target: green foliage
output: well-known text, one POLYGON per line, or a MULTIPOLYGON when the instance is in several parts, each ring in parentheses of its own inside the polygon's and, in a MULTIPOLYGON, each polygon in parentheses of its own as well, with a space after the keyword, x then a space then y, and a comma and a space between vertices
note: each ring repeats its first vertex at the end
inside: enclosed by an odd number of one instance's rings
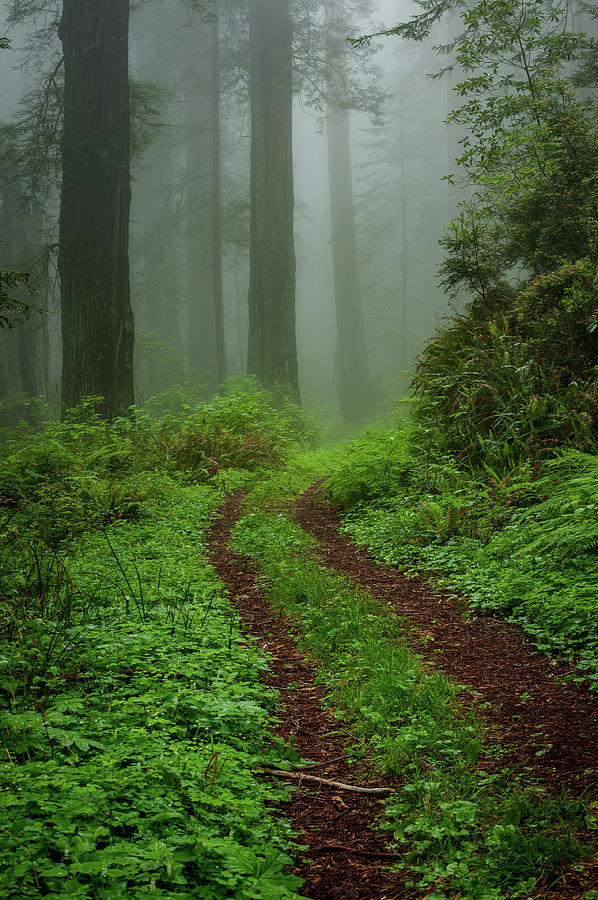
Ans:
POLYGON ((503 298, 511 293, 509 286, 505 280, 504 273, 506 265, 503 249, 497 235, 500 226, 492 221, 485 210, 478 209, 475 204, 465 204, 461 209, 457 217, 449 224, 440 243, 447 252, 439 271, 442 287, 450 298, 456 299, 463 288, 475 298, 472 304, 472 309, 486 311, 502 304, 503 298))
POLYGON ((242 468, 250 470, 260 467, 279 467, 294 444, 314 442, 315 438, 315 427, 313 422, 298 406, 283 395, 277 395, 258 386, 254 380, 242 378, 228 382, 225 393, 189 412, 179 434, 171 438, 170 451, 180 468, 193 477, 206 478, 226 468, 242 468))
POLYGON ((597 448, 598 386, 596 367, 596 336, 594 324, 598 302, 595 267, 587 258, 572 264, 566 263, 552 273, 536 278, 507 302, 503 297, 502 310, 479 315, 475 308, 454 318, 428 343, 418 361, 414 386, 418 397, 413 413, 421 428, 421 440, 432 454, 452 453, 476 468, 484 464, 506 471, 526 458, 541 458, 559 446, 573 446, 586 451, 597 448))
POLYGON ((399 433, 369 430, 363 438, 350 445, 344 460, 335 472, 328 486, 332 501, 349 509, 358 503, 389 498, 394 496, 400 488, 405 488, 411 483, 415 465, 399 433))
MULTIPOLYGON (((403 486, 397 478, 393 495, 384 499, 361 497, 360 463, 355 466, 355 486, 352 492, 348 466, 329 480, 332 498, 347 498, 347 508, 352 510, 345 527, 357 540, 368 545, 379 559, 414 571, 430 573, 438 583, 466 594, 473 605, 520 623, 541 649, 579 661, 582 677, 598 690, 598 631, 596 624, 597 577, 595 562, 598 539, 598 455, 567 449, 539 467, 526 462, 511 466, 506 474, 487 465, 477 474, 458 468, 453 460, 426 464, 421 458, 420 434, 403 433, 394 436, 403 446, 403 455, 420 454, 418 464, 412 455, 412 478, 403 486), (361 504, 350 506, 356 496, 361 504)), ((354 447, 354 457, 361 453, 375 472, 375 449, 381 447, 377 438, 367 452, 354 447)), ((385 456, 380 452, 379 467, 385 466, 385 456)))
POLYGON ((225 471, 237 470, 236 480, 239 484, 248 473, 262 467, 280 466, 290 451, 315 440, 316 432, 312 420, 290 401, 260 388, 251 379, 229 383, 227 393, 208 402, 184 405, 169 417, 156 422, 143 412, 133 418, 107 423, 97 415, 98 401, 92 397, 73 410, 65 422, 48 422, 34 436, 26 433, 7 445, 7 454, 0 462, 0 510, 22 536, 56 547, 73 536, 118 521, 148 518, 154 502, 153 472, 164 471, 187 482, 217 481, 225 471))
POLYGON ((453 42, 434 48, 450 60, 441 72, 453 71, 457 82, 454 89, 459 105, 449 113, 448 121, 460 127, 462 150, 456 161, 475 190, 457 218, 449 226, 442 243, 448 253, 440 270, 444 284, 451 296, 464 287, 486 305, 498 302, 515 267, 538 275, 550 272, 563 262, 588 257, 598 263, 598 135, 595 92, 578 93, 577 86, 596 86, 596 41, 576 27, 575 9, 590 11, 583 0, 563 4, 555 0, 528 0, 524 3, 506 3, 501 0, 417 0, 421 12, 387 32, 420 41, 428 37, 436 21, 452 13, 451 30, 460 29, 453 42))
POLYGON ((287 873, 290 832, 287 823, 268 814, 285 794, 256 776, 266 751, 271 763, 277 751, 263 749, 275 696, 261 681, 265 663, 239 633, 237 618, 205 557, 202 535, 223 493, 211 485, 182 486, 176 473, 138 471, 140 460, 127 423, 101 424, 88 404, 87 420, 49 426, 38 441, 23 445, 4 462, 2 497, 0 524, 0 633, 0 736, 2 799, 0 806, 0 895, 9 896, 147 897, 250 898, 292 900, 301 882, 287 873), (47 492, 56 484, 54 503, 69 535, 51 550, 39 539, 60 534, 45 523, 47 492), (76 513, 89 481, 95 494, 82 513, 76 513), (134 487, 142 495, 143 515, 136 498, 128 495, 134 487), (112 494, 100 504, 101 490, 109 486, 112 494), (75 494, 66 500, 69 483, 75 494))
POLYGON ((29 273, 20 272, 15 269, 0 271, 0 329, 12 328, 17 323, 27 320, 32 311, 33 307, 23 299, 22 294, 23 288, 30 288, 30 277, 29 273))
POLYGON ((53 410, 45 397, 41 396, 32 396, 18 392, 11 392, 0 398, 0 438, 7 440, 15 436, 15 433, 27 434, 38 429, 52 417, 53 410))

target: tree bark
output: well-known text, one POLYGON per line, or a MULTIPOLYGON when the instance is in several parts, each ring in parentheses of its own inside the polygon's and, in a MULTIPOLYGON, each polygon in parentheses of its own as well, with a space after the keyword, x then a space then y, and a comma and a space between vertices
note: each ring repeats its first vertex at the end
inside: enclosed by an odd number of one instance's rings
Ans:
POLYGON ((292 28, 288 0, 249 0, 250 39, 251 153, 251 195, 248 371, 266 385, 283 384, 297 400, 299 392, 295 318, 295 260, 293 222, 294 204, 292 138, 292 28))
POLYGON ((134 331, 130 297, 128 243, 130 197, 128 47, 129 0, 64 0, 60 35, 63 43, 65 72, 64 131, 62 150, 63 179, 60 212, 59 267, 61 283, 63 352, 62 399, 63 412, 77 405, 85 396, 102 396, 100 411, 108 420, 127 413, 133 401, 133 359, 134 331))
POLYGON ((345 100, 344 71, 344 50, 332 62, 328 86, 330 98, 327 113, 328 158, 335 304, 337 327, 337 344, 335 366, 335 378, 342 417, 347 422, 358 421, 366 416, 371 406, 372 396, 371 378, 367 354, 359 272, 353 192, 349 114, 343 104, 345 100))

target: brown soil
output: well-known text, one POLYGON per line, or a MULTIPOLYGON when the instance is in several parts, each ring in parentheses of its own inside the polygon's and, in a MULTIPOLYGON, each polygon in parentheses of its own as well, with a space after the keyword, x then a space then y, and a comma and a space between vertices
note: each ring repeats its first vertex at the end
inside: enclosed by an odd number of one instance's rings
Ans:
MULTIPOLYGON (((572 670, 549 660, 531 648, 521 629, 468 609, 465 598, 457 600, 431 588, 422 580, 409 580, 393 567, 381 568, 365 549, 356 547, 348 537, 339 533, 340 517, 328 504, 319 485, 314 485, 296 503, 294 512, 297 523, 319 540, 317 556, 321 563, 347 575, 404 618, 424 640, 417 640, 417 651, 457 681, 470 687, 468 701, 478 706, 506 749, 509 764, 545 783, 553 791, 567 785, 574 794, 598 794, 598 701, 582 687, 561 681, 572 670)), ((225 583, 248 630, 271 659, 270 683, 281 693, 279 733, 285 741, 296 746, 301 755, 322 765, 308 773, 348 783, 364 783, 363 771, 344 758, 348 744, 355 744, 355 737, 344 733, 341 724, 322 706, 322 697, 314 684, 314 669, 292 640, 292 624, 271 611, 246 563, 228 548, 229 534, 239 514, 240 496, 229 498, 209 533, 210 560, 225 583)), ((316 791, 300 786, 284 811, 309 849, 294 869, 306 881, 301 893, 314 900, 389 900, 415 896, 387 866, 394 861, 382 833, 371 828, 382 808, 377 798, 324 787, 316 791)), ((557 886, 535 895, 545 900, 583 897, 583 885, 598 888, 598 853, 580 872, 563 870, 557 886)))
POLYGON ((409 580, 394 567, 381 568, 366 549, 355 545, 349 537, 339 532, 340 516, 326 501, 319 486, 314 484, 295 505, 295 519, 302 528, 317 538, 320 546, 317 552, 323 564, 349 576, 413 625, 424 639, 417 650, 455 680, 470 687, 473 703, 491 705, 484 713, 492 725, 498 726, 501 739, 507 750, 511 749, 509 764, 519 770, 530 767, 535 777, 556 788, 567 785, 576 791, 598 792, 598 699, 581 686, 561 681, 574 669, 555 663, 533 649, 521 629, 494 617, 486 616, 469 607, 466 598, 455 599, 432 589, 421 579, 409 580))
MULTIPOLYGON (((211 563, 228 588, 230 595, 248 630, 255 638, 260 649, 270 656, 270 682, 281 694, 279 735, 289 744, 295 746, 302 757, 321 764, 317 769, 309 770, 309 774, 350 784, 382 786, 380 782, 364 780, 363 771, 345 759, 348 745, 356 740, 344 732, 341 724, 322 706, 322 696, 314 684, 315 676, 309 661, 297 648, 291 635, 289 623, 271 612, 263 597, 253 574, 247 571, 245 562, 228 548, 230 532, 238 517, 240 499, 238 494, 227 501, 208 536, 211 563)), ((304 785, 294 792, 284 811, 308 849, 305 857, 298 860, 294 872, 306 881, 300 893, 314 900, 394 900, 411 896, 396 873, 388 872, 388 866, 395 860, 386 843, 387 835, 371 829, 382 810, 380 800, 375 797, 322 786, 314 790, 311 784, 308 790, 304 785)))
MULTIPOLYGON (((598 698, 581 685, 562 682, 568 676, 578 673, 573 667, 559 664, 534 650, 522 629, 494 617, 483 615, 469 606, 466 597, 457 598, 432 589, 423 579, 411 580, 393 566, 381 567, 366 549, 355 545, 348 536, 338 532, 342 523, 339 511, 330 506, 319 483, 314 485, 299 498, 294 508, 294 520, 320 543, 315 554, 320 563, 348 576, 412 625, 423 640, 418 642, 417 650, 435 666, 460 683, 470 687, 470 702, 477 706, 509 756, 501 761, 517 771, 526 772, 556 793, 566 786, 573 795, 598 796, 598 698)), ((598 890, 598 852, 586 863, 582 872, 563 870, 556 886, 538 895, 545 900, 582 897, 587 888, 598 890)))

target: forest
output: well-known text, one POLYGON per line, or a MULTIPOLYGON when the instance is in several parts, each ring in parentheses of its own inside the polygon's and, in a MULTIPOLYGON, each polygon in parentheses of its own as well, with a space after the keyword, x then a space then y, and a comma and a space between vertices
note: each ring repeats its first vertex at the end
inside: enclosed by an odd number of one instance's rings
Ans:
POLYGON ((0 898, 314 900, 598 900, 598 6, 589 0, 0 0, 0 898))

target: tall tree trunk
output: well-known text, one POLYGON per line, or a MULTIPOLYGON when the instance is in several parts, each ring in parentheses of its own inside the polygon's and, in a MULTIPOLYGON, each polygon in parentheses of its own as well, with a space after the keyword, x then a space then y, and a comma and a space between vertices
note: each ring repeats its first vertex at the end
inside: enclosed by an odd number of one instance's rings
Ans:
POLYGON ((65 72, 64 129, 62 152, 63 178, 60 215, 59 263, 62 297, 63 366, 62 389, 63 412, 75 406, 86 396, 102 396, 101 413, 109 419, 126 414, 133 401, 133 363, 134 327, 130 301, 128 239, 130 201, 128 44, 129 0, 64 0, 60 35, 63 43, 65 72))
POLYGON ((249 0, 250 39, 251 153, 251 200, 248 371, 266 385, 285 384, 297 399, 299 394, 295 317, 295 261, 293 223, 294 202, 292 144, 292 29, 288 0, 249 0))
POLYGON ((212 193, 212 238, 215 326, 216 353, 218 382, 221 384, 226 378, 226 352, 224 328, 223 281, 222 233, 221 123, 221 91, 220 46, 218 7, 215 2, 214 17, 212 24, 212 120, 213 142, 212 193))
POLYGON ((222 382, 226 376, 223 311, 222 276, 220 123, 220 73, 218 20, 215 9, 215 16, 208 34, 200 41, 199 54, 192 55, 187 85, 186 204, 187 230, 187 266, 189 309, 189 356, 192 369, 205 377, 212 386, 222 382))
POLYGON ((404 372, 409 366, 408 352, 409 302, 409 244, 407 206, 408 201, 406 172, 405 118, 399 110, 399 126, 400 130, 399 145, 399 168, 400 190, 401 220, 401 314, 401 365, 404 372))
POLYGON ((351 161, 349 113, 343 105, 346 98, 344 75, 344 51, 340 52, 330 71, 328 88, 330 97, 327 114, 328 153, 334 287, 337 328, 337 344, 335 366, 335 378, 342 416, 345 421, 358 421, 366 415, 371 407, 372 395, 371 379, 367 354, 358 263, 351 161))

